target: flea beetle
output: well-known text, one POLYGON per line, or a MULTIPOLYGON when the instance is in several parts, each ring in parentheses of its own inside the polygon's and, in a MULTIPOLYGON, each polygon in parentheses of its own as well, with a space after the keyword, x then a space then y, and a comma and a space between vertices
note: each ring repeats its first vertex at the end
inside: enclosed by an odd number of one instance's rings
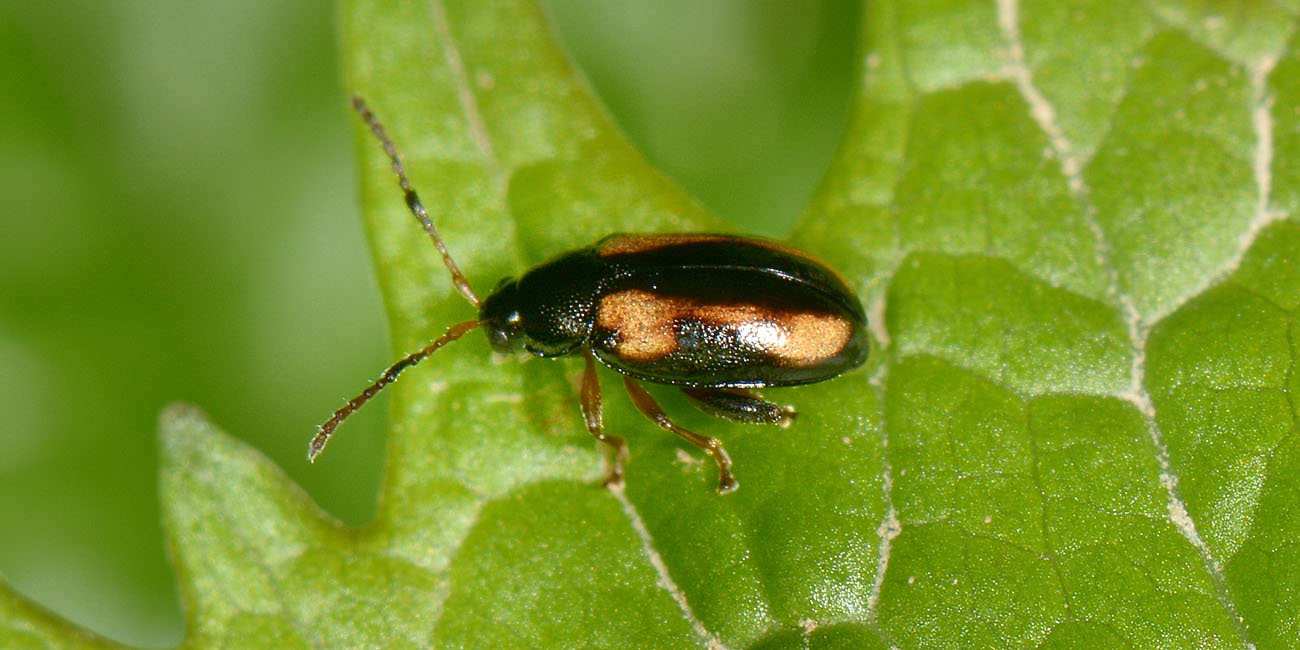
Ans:
POLYGON ((579 354, 586 360, 580 388, 582 417, 589 432, 606 446, 608 470, 605 485, 620 483, 626 451, 624 438, 604 432, 596 361, 619 373, 635 406, 656 424, 708 453, 718 465, 720 494, 736 488, 729 457, 719 441, 674 424, 640 382, 678 386, 690 400, 709 414, 741 422, 789 425, 795 410, 763 399, 750 389, 806 384, 833 378, 864 363, 869 351, 865 314, 858 299, 837 273, 805 253, 776 242, 724 234, 614 234, 501 281, 487 298, 481 301, 452 258, 407 177, 396 149, 378 120, 358 96, 352 104, 383 146, 407 203, 439 251, 457 289, 478 309, 477 318, 451 326, 441 337, 389 367, 377 381, 338 410, 318 430, 307 455, 313 462, 339 424, 404 371, 475 328, 483 328, 494 351, 552 358, 579 354))

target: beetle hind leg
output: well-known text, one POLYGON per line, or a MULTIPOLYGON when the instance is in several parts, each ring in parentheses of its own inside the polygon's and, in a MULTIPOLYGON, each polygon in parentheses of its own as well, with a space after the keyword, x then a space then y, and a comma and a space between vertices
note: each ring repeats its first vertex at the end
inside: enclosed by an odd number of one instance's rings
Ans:
POLYGON ((726 493, 735 489, 738 485, 731 472, 731 460, 719 440, 690 431, 673 423, 654 399, 640 384, 631 378, 624 376, 624 383, 633 402, 642 413, 662 428, 675 434, 706 452, 714 459, 719 469, 719 478, 718 493, 726 493))
POLYGON ((625 439, 621 437, 604 433, 602 410, 602 395, 592 354, 588 351, 585 355, 586 365, 582 378, 581 391, 581 408, 585 424, 592 436, 604 444, 607 473, 603 482, 604 486, 616 485, 622 483, 622 465, 627 456, 625 439))
POLYGON ((725 388, 686 388, 682 391, 695 405, 705 412, 715 416, 743 423, 760 424, 775 424, 785 428, 793 422, 796 414, 793 407, 780 405, 763 399, 753 392, 745 389, 725 388))

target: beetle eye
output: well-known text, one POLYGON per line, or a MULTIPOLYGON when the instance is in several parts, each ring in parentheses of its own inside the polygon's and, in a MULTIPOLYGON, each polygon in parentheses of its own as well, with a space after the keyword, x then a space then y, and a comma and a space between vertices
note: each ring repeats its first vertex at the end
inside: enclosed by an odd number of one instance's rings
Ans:
POLYGON ((502 353, 509 353, 511 350, 511 344, 510 337, 507 332, 503 329, 495 327, 487 327, 487 334, 490 345, 495 351, 502 353))

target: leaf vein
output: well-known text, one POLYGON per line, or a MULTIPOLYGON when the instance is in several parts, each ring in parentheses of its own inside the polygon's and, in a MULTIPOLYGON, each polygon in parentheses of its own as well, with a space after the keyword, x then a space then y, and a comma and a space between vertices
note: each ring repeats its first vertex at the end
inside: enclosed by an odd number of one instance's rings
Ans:
MULTIPOLYGON (((1252 646, 1236 607, 1226 587, 1221 565, 1215 560, 1197 531, 1195 524, 1178 491, 1178 481, 1156 415, 1156 410, 1145 385, 1146 343, 1149 325, 1145 323, 1132 297, 1123 288, 1113 257, 1113 250, 1096 215, 1096 207, 1089 198, 1091 191, 1082 175, 1080 162, 1073 156, 1070 142, 1056 122, 1054 108, 1033 83, 1032 72, 1025 63, 1024 49, 1019 30, 1019 0, 997 0, 999 26, 1008 47, 1008 71, 1031 109, 1031 116, 1047 136, 1057 156, 1071 192, 1083 208, 1083 216, 1096 240, 1098 257, 1107 273, 1110 294, 1115 298, 1126 326, 1132 355, 1129 390, 1118 396, 1136 407, 1145 420, 1160 469, 1160 483, 1166 490, 1169 519, 1200 555, 1205 569, 1215 586, 1217 600, 1229 616, 1244 644, 1252 646)), ((1268 145, 1257 147, 1255 166, 1263 206, 1259 210, 1267 213, 1267 175, 1261 178, 1258 166, 1271 160, 1271 138, 1268 145)), ((1271 136, 1271 121, 1256 118, 1256 134, 1271 136)), ((1267 103, 1259 98, 1256 103, 1267 108, 1267 103)), ((1255 81, 1257 89, 1263 87, 1264 81, 1255 81)))
POLYGON ((458 102, 465 117, 471 138, 486 160, 493 166, 499 166, 499 161, 497 157, 488 131, 467 75, 463 60, 453 37, 442 0, 430 0, 429 6, 434 33, 441 44, 445 63, 452 76, 458 102))
POLYGON ((658 577, 657 585, 668 593, 678 606, 684 619, 689 623, 693 631, 708 650, 727 650, 727 646, 722 643, 693 612, 685 593, 675 582, 664 560, 655 547, 653 538, 635 506, 627 497, 623 485, 609 487, 609 491, 619 503, 640 543, 648 561, 658 577))

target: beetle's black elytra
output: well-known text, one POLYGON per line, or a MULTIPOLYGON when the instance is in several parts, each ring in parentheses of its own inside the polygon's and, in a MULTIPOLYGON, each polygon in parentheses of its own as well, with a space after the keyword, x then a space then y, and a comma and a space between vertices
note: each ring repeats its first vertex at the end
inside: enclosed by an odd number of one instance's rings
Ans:
POLYGON ((433 241, 460 292, 478 309, 478 318, 456 324, 429 345, 390 366, 381 378, 338 410, 317 430, 307 457, 313 462, 339 424, 404 371, 475 328, 484 327, 493 350, 551 357, 581 354, 586 362, 580 387, 582 416, 590 433, 607 446, 607 485, 621 481, 626 449, 624 438, 604 433, 596 360, 624 376, 624 384, 634 405, 648 418, 709 454, 719 467, 719 493, 736 488, 729 457, 719 441, 675 425, 639 381, 678 386, 691 401, 709 414, 741 422, 789 425, 795 410, 761 399, 751 388, 805 384, 829 379, 861 365, 869 353, 868 322, 857 297, 839 274, 805 253, 776 242, 722 234, 616 234, 548 261, 502 282, 482 301, 454 262, 405 173, 400 157, 381 124, 359 97, 352 98, 356 109, 382 144, 409 207, 433 241))

